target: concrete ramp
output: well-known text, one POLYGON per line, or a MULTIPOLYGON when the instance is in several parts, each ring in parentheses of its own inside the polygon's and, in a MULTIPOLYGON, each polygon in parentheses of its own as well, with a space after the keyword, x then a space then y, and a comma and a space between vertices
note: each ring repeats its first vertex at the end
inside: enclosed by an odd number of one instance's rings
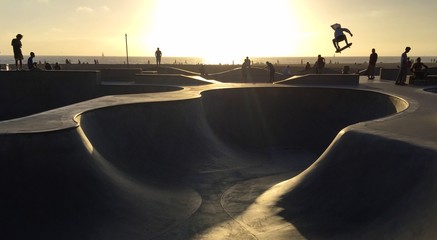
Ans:
POLYGON ((359 85, 359 75, 355 74, 307 74, 305 75, 294 76, 280 81, 276 81, 275 84, 298 85, 359 85))
POLYGON ((61 131, 33 134, 0 135, 1 145, 1 169, 8 171, 0 176, 3 197, 1 201, 2 211, 0 222, 2 229, 2 236, 6 239, 122 239, 126 238, 137 239, 143 236, 151 237, 189 217, 197 208, 201 201, 200 196, 192 190, 177 184, 153 183, 141 184, 107 163, 84 137, 80 129, 69 129, 61 131), (163 209, 170 212, 163 215, 163 209))
MULTIPOLYGON (((241 67, 234 69, 218 73, 211 74, 206 77, 209 79, 213 79, 221 82, 230 83, 270 83, 269 74, 269 70, 257 67, 254 67, 247 69, 246 79, 244 79, 243 74, 241 67)), ((276 71, 275 76, 276 81, 284 79, 284 76, 276 71)))
MULTIPOLYGON (((168 100, 148 102, 96 107, 77 113, 78 126, 43 132, 19 132, 0 135, 0 168, 5 170, 0 176, 0 186, 4 197, 0 201, 3 208, 1 217, 2 233, 7 239, 269 239, 280 239, 362 235, 377 238, 387 230, 391 236, 400 236, 393 230, 395 226, 407 227, 405 218, 391 219, 399 208, 414 215, 414 208, 406 203, 423 203, 408 197, 408 193, 420 192, 422 196, 432 193, 434 182, 426 182, 433 170, 433 153, 401 142, 393 144, 390 139, 373 134, 356 134, 344 127, 393 115, 406 109, 408 105, 403 99, 373 91, 325 88, 301 88, 281 86, 236 87, 221 85, 216 88, 201 88, 177 92, 191 97, 180 100, 168 100), (288 181, 278 187, 290 184, 280 197, 257 201, 283 181, 288 181), (386 218, 392 223, 375 230, 367 226, 378 226, 386 218), (408 160, 401 165, 395 165, 401 155, 408 160), (413 159, 414 154, 410 150, 423 153, 420 159, 413 159), (375 144, 374 148, 362 148, 362 143, 375 144), (412 173, 404 179, 401 175, 406 174, 408 168, 412 173), (316 163, 306 170, 318 157, 325 151, 316 163), (292 224, 294 229, 280 227, 292 224), (378 185, 376 181, 386 181, 378 185)), ((425 222, 433 220, 433 206, 424 204, 430 209, 430 215, 422 215, 425 222)), ((421 236, 435 236, 427 227, 421 236)))
MULTIPOLYGON (((113 76, 119 81, 117 84, 111 83, 101 84, 101 73, 98 71, 40 71, 36 72, 24 71, 1 71, 0 74, 0 120, 12 119, 29 115, 100 97, 110 95, 162 92, 182 90, 182 88, 178 86, 137 85, 127 84, 121 80, 120 75, 124 75, 127 72, 134 77, 135 69, 129 70, 129 69, 113 76)), ((104 70, 106 77, 118 71, 109 70, 104 70)))
POLYGON ((209 80, 199 76, 191 76, 179 74, 137 74, 135 78, 135 83, 138 84, 163 85, 161 86, 196 86, 217 83, 217 81, 209 80))
POLYGON ((435 148, 427 148, 377 135, 357 131, 352 128, 341 133, 316 163, 295 179, 284 182, 279 189, 285 190, 283 195, 279 198, 276 206, 282 209, 279 215, 296 227, 302 235, 309 239, 376 239, 388 237, 392 239, 434 239, 437 235, 437 229, 433 226, 437 220, 437 208, 434 202, 437 188, 435 179, 437 152, 435 148), (374 146, 370 149, 359 146, 374 146))

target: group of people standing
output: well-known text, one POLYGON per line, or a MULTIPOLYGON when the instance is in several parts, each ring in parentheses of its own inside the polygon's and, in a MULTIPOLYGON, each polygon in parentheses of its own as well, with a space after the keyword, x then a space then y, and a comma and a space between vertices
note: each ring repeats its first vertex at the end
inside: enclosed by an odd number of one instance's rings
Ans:
POLYGON ((413 65, 408 55, 411 49, 411 47, 407 46, 401 56, 400 69, 398 76, 397 76, 395 84, 398 85, 405 85, 407 74, 409 69, 413 73, 412 78, 413 80, 418 79, 422 79, 426 78, 428 66, 423 63, 422 62, 420 57, 417 58, 415 63, 413 65))

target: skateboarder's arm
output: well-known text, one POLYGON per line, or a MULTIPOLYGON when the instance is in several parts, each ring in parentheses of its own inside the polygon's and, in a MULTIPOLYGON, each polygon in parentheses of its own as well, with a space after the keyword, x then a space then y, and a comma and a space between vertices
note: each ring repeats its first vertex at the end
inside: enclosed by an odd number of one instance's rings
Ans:
POLYGON ((342 29, 342 30, 348 33, 348 35, 349 33, 352 38, 353 35, 349 29, 345 28, 342 29))

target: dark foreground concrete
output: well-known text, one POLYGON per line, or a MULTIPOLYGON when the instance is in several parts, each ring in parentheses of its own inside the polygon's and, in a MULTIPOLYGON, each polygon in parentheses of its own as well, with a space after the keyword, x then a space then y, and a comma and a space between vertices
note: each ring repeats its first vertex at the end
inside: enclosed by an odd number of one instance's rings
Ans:
POLYGON ((417 88, 396 86, 391 83, 362 80, 357 87, 324 86, 300 87, 275 84, 240 84, 224 83, 199 84, 177 91, 101 97, 26 117, 0 122, 0 185, 2 190, 0 223, 2 227, 2 237, 6 239, 311 239, 430 239, 437 237, 436 154, 435 94, 417 88))

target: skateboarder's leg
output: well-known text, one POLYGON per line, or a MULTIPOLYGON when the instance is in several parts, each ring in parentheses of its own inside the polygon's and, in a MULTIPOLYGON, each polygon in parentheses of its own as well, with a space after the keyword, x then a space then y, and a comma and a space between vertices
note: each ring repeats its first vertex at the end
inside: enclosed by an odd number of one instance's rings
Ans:
POLYGON ((347 46, 349 44, 346 36, 345 35, 344 40, 347 46))
POLYGON ((338 43, 336 39, 331 40, 333 41, 334 47, 338 50, 340 48, 338 43))

